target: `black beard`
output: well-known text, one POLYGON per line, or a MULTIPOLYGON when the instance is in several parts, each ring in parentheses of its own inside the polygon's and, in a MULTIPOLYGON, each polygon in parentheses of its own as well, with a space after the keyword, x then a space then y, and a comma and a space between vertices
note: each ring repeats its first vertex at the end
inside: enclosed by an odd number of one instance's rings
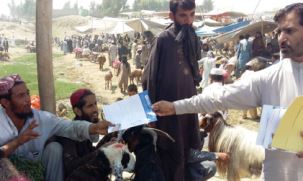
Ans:
POLYGON ((178 32, 182 29, 182 25, 175 21, 174 20, 174 24, 177 31, 178 32))
POLYGON ((16 105, 14 104, 12 104, 12 111, 17 117, 21 119, 25 119, 25 120, 29 118, 32 118, 33 117, 33 113, 32 110, 28 112, 16 112, 16 105))
POLYGON ((25 120, 33 117, 33 112, 31 111, 27 113, 18 113, 14 112, 14 113, 17 117, 21 119, 25 119, 25 120))
POLYGON ((75 120, 84 120, 92 123, 96 123, 100 120, 96 119, 93 119, 91 120, 88 115, 84 114, 81 116, 77 116, 76 115, 75 120))
POLYGON ((177 32, 181 31, 181 30, 184 26, 188 26, 192 27, 192 25, 190 25, 186 24, 182 25, 175 21, 174 22, 175 27, 177 31, 177 32))

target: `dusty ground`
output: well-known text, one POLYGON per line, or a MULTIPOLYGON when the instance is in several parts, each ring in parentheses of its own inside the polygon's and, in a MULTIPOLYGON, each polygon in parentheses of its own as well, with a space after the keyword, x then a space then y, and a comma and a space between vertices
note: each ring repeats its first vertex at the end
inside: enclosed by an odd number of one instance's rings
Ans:
MULTIPOLYGON (((59 61, 55 61, 54 66, 54 70, 56 75, 60 75, 62 79, 63 78, 69 80, 73 82, 81 82, 86 84, 86 87, 91 89, 95 92, 99 99, 99 103, 104 104, 108 104, 113 102, 119 97, 127 97, 126 95, 122 94, 117 86, 118 79, 115 75, 113 78, 113 86, 112 90, 104 90, 104 84, 105 82, 103 77, 108 70, 113 70, 108 66, 108 62, 105 63, 104 70, 102 71, 99 70, 98 64, 87 61, 79 60, 75 59, 73 54, 69 54, 65 55, 63 59, 59 61)), ((248 120, 242 120, 240 111, 230 110, 229 113, 230 117, 229 122, 234 125, 240 124, 248 128, 253 130, 257 130, 259 125, 258 121, 248 120)), ((222 181, 227 179, 221 178, 221 177, 217 175, 209 180, 214 181, 222 181)), ((242 179, 245 180, 257 180, 255 179, 242 179)))
MULTIPOLYGON (((98 98, 98 101, 100 108, 105 104, 109 104, 113 102, 119 97, 123 98, 128 96, 122 94, 117 86, 118 82, 118 77, 114 76, 112 80, 113 86, 111 90, 104 90, 104 76, 108 70, 113 70, 108 66, 108 62, 105 63, 104 69, 100 72, 98 64, 89 61, 79 60, 75 59, 73 54, 68 54, 58 60, 54 61, 54 74, 56 78, 68 80, 68 81, 78 83, 82 83, 87 88, 89 88, 95 92, 98 98)), ((32 24, 23 24, 21 27, 20 24, 14 23, 0 22, 1 28, 0 29, 0 33, 4 33, 6 36, 11 37, 13 36, 17 39, 24 39, 26 38, 30 40, 34 38, 34 29, 32 24)), ((53 24, 54 36, 62 37, 66 34, 64 32, 75 33, 71 27, 78 25, 84 24, 89 20, 85 19, 79 20, 79 17, 69 17, 67 22, 65 17, 65 19, 56 19, 53 24), (68 22, 68 26, 66 23, 68 22)), ((234 125, 239 125, 239 124, 252 130, 258 130, 259 125, 258 121, 250 120, 246 120, 242 119, 240 111, 229 110, 229 118, 228 122, 234 125)), ((21 48, 10 48, 10 52, 12 57, 16 57, 21 56, 26 53, 25 49, 21 48)), ((209 180, 214 181, 221 181, 226 180, 219 177, 220 176, 216 176, 209 180)), ((57 101, 59 102, 63 102, 69 105, 69 99, 57 101)), ((55 49, 54 52, 59 50, 55 49)), ((133 63, 130 61, 131 65, 133 63)))

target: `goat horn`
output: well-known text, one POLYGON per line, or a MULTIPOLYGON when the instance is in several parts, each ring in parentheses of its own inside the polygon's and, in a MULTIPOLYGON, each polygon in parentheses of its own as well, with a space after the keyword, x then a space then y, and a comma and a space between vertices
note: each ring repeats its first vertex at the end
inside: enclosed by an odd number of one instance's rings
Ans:
POLYGON ((155 132, 161 136, 167 137, 169 139, 173 142, 175 142, 175 140, 167 133, 161 130, 154 128, 149 128, 146 127, 142 129, 147 129, 155 131, 155 132))

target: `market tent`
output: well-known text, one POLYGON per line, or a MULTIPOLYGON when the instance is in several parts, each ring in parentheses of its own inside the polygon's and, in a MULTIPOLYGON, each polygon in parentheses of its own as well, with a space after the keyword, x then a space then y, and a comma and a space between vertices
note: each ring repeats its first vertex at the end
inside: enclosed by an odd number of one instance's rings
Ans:
POLYGON ((220 35, 214 38, 218 43, 223 43, 231 41, 235 42, 238 41, 240 35, 243 35, 248 34, 252 36, 254 36, 258 31, 262 33, 262 34, 267 33, 272 31, 277 27, 276 23, 269 21, 258 21, 260 22, 255 22, 248 25, 238 30, 237 30, 220 35))
POLYGON ((133 19, 126 21, 126 24, 130 27, 135 31, 137 32, 141 32, 145 31, 149 29, 148 25, 143 21, 141 19, 135 18, 137 19, 133 19))
POLYGON ((121 34, 135 31, 124 22, 118 22, 116 25, 109 33, 114 34, 121 34))
POLYGON ((205 25, 203 27, 199 28, 195 31, 198 37, 199 36, 213 36, 217 34, 217 33, 213 31, 213 30, 217 28, 218 27, 212 27, 205 25))
POLYGON ((93 31, 102 32, 106 32, 110 31, 115 27, 117 23, 121 21, 121 19, 108 17, 105 17, 101 19, 93 18, 89 21, 87 25, 82 26, 78 26, 74 27, 75 29, 76 30, 81 33, 85 33, 93 31))
POLYGON ((207 18, 203 20, 204 24, 208 26, 220 26, 225 25, 221 22, 219 22, 209 18, 207 18))
POLYGON ((217 33, 224 33, 233 31, 241 28, 248 25, 251 22, 248 20, 246 21, 244 21, 235 23, 225 26, 212 30, 217 33))
POLYGON ((203 14, 203 16, 213 17, 217 17, 228 16, 234 18, 240 17, 244 17, 247 16, 247 15, 241 12, 231 11, 226 11, 214 10, 203 14))

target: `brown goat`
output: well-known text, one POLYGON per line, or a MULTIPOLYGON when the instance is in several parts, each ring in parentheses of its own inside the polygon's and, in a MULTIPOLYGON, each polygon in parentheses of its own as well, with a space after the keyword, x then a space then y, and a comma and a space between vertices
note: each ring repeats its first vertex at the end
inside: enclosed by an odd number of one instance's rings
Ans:
POLYGON ((142 70, 138 69, 134 69, 136 70, 133 70, 129 76, 130 80, 130 83, 134 83, 134 79, 136 78, 137 86, 140 80, 141 82, 142 73, 143 75, 142 70))
POLYGON ((106 57, 104 55, 100 54, 97 58, 97 62, 99 63, 99 69, 102 70, 103 70, 104 63, 106 62, 106 57))
POLYGON ((110 70, 107 74, 106 73, 104 77, 105 83, 105 89, 111 89, 112 87, 112 79, 113 75, 111 71, 110 70))

